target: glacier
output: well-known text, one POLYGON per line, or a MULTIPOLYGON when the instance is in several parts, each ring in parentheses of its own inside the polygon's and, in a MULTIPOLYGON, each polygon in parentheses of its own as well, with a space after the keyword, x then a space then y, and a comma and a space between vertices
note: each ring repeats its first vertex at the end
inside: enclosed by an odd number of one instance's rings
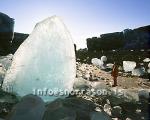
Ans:
POLYGON ((59 97, 64 97, 67 95, 66 94, 59 96, 59 91, 63 92, 63 90, 71 91, 73 87, 74 79, 75 81, 76 70, 74 44, 70 33, 60 18, 56 16, 52 16, 36 24, 35 28, 34 29, 27 39, 23 42, 14 55, 11 67, 8 70, 4 79, 3 87, 4 91, 9 85, 13 88, 13 93, 14 93, 21 97, 26 95, 29 94, 37 93, 37 95, 41 92, 40 97, 42 97, 44 101, 52 101, 59 97), (49 91, 51 92, 53 91, 54 93, 54 89, 58 94, 58 95, 50 94, 46 93, 49 91), (41 93, 45 92, 45 94, 41 93))

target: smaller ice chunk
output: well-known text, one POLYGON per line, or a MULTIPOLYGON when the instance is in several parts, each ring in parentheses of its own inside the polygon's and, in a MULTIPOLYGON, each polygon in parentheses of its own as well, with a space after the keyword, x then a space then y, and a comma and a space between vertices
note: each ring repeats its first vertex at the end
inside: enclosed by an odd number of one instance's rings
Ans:
POLYGON ((133 71, 133 70, 136 66, 136 62, 132 61, 123 61, 123 68, 125 72, 129 72, 133 71))
POLYGON ((109 63, 105 65, 107 66, 105 67, 112 69, 114 64, 110 63, 109 63))
POLYGON ((0 64, 0 86, 1 88, 2 84, 6 71, 3 67, 1 63, 0 64))
POLYGON ((150 63, 148 63, 148 68, 150 68, 150 63))
POLYGON ((100 68, 101 69, 106 69, 105 61, 106 62, 107 61, 107 57, 106 56, 102 56, 101 59, 95 58, 94 57, 91 61, 92 64, 100 68))
POLYGON ((106 56, 102 56, 101 59, 101 61, 106 62, 107 61, 107 57, 106 56))
POLYGON ((148 70, 147 68, 147 73, 150 73, 150 67, 148 70))
POLYGON ((104 64, 104 62, 97 58, 93 58, 91 61, 92 64, 100 68, 101 69, 105 69, 106 67, 104 64))
POLYGON ((145 62, 150 62, 150 58, 146 58, 142 61, 145 62))
POLYGON ((91 87, 89 82, 81 77, 82 78, 77 78, 74 83, 73 87, 74 89, 83 90, 87 89, 91 87))
POLYGON ((96 66, 104 65, 103 64, 103 62, 99 59, 97 58, 93 58, 91 61, 92 64, 96 66))
POLYGON ((145 69, 146 68, 143 67, 139 68, 133 69, 132 74, 134 76, 143 76, 145 73, 145 69))
POLYGON ((14 55, 10 54, 6 56, 0 56, 0 64, 2 64, 5 69, 8 70, 11 65, 13 57, 13 56, 14 55))

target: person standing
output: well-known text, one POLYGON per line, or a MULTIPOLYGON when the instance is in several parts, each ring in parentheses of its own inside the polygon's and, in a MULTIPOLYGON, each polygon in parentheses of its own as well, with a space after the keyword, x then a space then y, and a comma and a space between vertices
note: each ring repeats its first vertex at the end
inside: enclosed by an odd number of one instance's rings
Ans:
POLYGON ((117 82, 118 72, 118 66, 115 62, 112 69, 111 75, 113 78, 114 83, 113 87, 116 87, 117 86, 117 82))

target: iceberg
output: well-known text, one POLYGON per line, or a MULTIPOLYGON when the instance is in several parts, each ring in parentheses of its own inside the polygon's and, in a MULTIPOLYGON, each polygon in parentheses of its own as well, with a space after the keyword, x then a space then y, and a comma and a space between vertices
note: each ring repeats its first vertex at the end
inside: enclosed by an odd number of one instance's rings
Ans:
POLYGON ((19 96, 24 96, 28 94, 34 94, 38 95, 42 97, 44 101, 52 101, 59 97, 66 97, 66 94, 63 94, 64 90, 71 91, 73 87, 74 79, 75 81, 76 70, 74 45, 70 34, 66 27, 60 18, 56 16, 52 16, 42 21, 37 24, 36 25, 33 31, 30 35, 21 45, 16 52, 13 58, 12 64, 8 71, 7 71, 6 75, 4 79, 3 89, 5 90, 6 87, 11 86, 13 89, 13 93, 15 93, 19 96), (58 94, 61 92, 61 95, 58 94))

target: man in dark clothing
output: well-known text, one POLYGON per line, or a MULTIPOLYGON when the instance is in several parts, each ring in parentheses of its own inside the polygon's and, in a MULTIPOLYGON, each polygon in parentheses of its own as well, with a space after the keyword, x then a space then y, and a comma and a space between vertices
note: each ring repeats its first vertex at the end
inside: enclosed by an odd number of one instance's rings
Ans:
POLYGON ((118 66, 115 62, 112 69, 111 77, 112 75, 114 83, 113 87, 116 87, 117 86, 117 82, 118 72, 118 66))

